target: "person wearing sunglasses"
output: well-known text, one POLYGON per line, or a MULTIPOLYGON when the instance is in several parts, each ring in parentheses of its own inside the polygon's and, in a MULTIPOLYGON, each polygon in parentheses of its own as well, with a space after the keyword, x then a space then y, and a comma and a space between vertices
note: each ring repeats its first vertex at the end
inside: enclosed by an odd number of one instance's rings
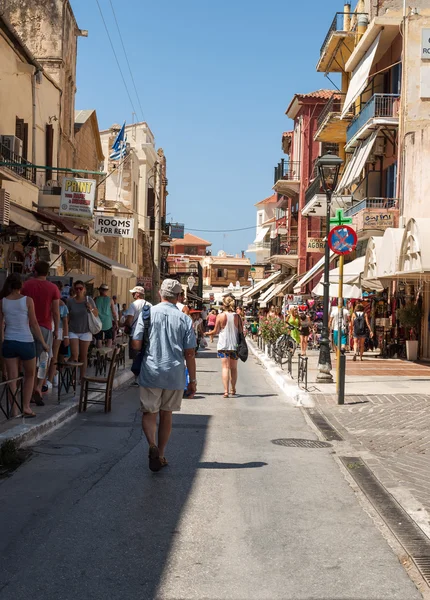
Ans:
POLYGON ((84 283, 78 280, 74 284, 73 289, 74 293, 74 297, 68 299, 67 303, 67 307, 69 311, 69 332, 71 355, 71 361, 79 361, 83 363, 81 370, 81 379, 85 376, 87 361, 88 349, 93 337, 90 331, 88 315, 91 311, 95 316, 98 316, 98 311, 92 298, 86 296, 86 289, 84 283))

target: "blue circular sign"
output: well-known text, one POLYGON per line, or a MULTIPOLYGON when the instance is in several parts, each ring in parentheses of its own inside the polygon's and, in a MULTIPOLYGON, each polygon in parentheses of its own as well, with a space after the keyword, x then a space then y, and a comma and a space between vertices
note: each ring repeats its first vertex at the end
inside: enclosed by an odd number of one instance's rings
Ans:
POLYGON ((357 242, 357 234, 349 225, 338 225, 330 231, 328 239, 328 244, 331 250, 335 253, 341 255, 349 254, 351 252, 356 248, 357 242))

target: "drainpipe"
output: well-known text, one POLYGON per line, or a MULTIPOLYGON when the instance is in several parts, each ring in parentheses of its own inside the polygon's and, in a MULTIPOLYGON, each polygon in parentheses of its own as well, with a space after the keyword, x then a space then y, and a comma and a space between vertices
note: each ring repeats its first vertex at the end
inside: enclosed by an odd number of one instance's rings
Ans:
POLYGON ((32 163, 36 165, 36 130, 37 132, 36 123, 36 78, 39 72, 39 69, 35 68, 32 74, 31 78, 32 78, 31 82, 32 104, 32 150, 31 148, 32 163))
POLYGON ((160 283, 161 255, 160 257, 161 227, 160 211, 161 205, 161 197, 162 175, 162 166, 160 162, 155 163, 155 169, 154 206, 155 225, 154 236, 154 253, 155 275, 155 286, 157 290, 160 283))

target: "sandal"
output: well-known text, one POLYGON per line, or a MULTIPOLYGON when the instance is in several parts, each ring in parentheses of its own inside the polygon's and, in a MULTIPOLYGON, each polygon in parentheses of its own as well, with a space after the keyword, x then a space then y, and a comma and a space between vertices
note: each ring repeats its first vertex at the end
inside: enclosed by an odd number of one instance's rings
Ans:
POLYGON ((225 392, 227 393, 224 393, 223 397, 225 398, 229 398, 229 393, 225 392))
POLYGON ((232 395, 237 395, 236 390, 237 389, 232 389, 232 393, 231 391, 232 395))
POLYGON ((18 415, 19 417, 26 418, 33 418, 37 416, 36 413, 34 413, 33 411, 29 413, 25 412, 23 412, 22 415, 18 415))
POLYGON ((149 451, 148 458, 149 456, 149 469, 154 472, 158 472, 161 468, 162 466, 159 455, 159 451, 157 446, 153 445, 154 446, 150 446, 149 451))
POLYGON ((159 457, 160 462, 161 466, 161 467, 165 467, 169 464, 166 458, 164 457, 159 457))
POLYGON ((42 398, 42 394, 38 391, 34 391, 33 394, 32 398, 31 403, 35 403, 38 406, 44 406, 45 404, 42 398))

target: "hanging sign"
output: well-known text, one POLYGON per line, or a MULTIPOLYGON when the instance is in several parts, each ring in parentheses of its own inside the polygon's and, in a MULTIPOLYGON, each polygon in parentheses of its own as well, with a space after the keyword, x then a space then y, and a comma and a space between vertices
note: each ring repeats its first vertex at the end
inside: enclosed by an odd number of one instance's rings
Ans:
POLYGON ((422 31, 421 55, 422 60, 423 59, 430 59, 430 29, 426 28, 425 27, 422 31))
POLYGON ((174 239, 183 239, 184 237, 184 224, 176 223, 170 223, 169 225, 169 229, 170 237, 174 239))
POLYGON ((94 228, 96 233, 104 236, 113 237, 134 238, 134 218, 106 217, 98 214, 95 218, 94 228))
POLYGON ((320 253, 324 253, 325 246, 325 242, 324 238, 320 238, 308 237, 307 240, 307 252, 320 253))
POLYGON ((194 286, 196 282, 196 279, 191 275, 190 275, 187 280, 187 282, 190 292, 194 286))
POLYGON ((85 219, 92 219, 93 215, 97 180, 76 178, 65 178, 62 183, 62 190, 59 211, 59 215, 85 219))
POLYGON ((356 248, 357 242, 357 235, 353 228, 347 225, 338 225, 331 230, 328 239, 329 248, 336 254, 343 255, 348 254, 356 248))

